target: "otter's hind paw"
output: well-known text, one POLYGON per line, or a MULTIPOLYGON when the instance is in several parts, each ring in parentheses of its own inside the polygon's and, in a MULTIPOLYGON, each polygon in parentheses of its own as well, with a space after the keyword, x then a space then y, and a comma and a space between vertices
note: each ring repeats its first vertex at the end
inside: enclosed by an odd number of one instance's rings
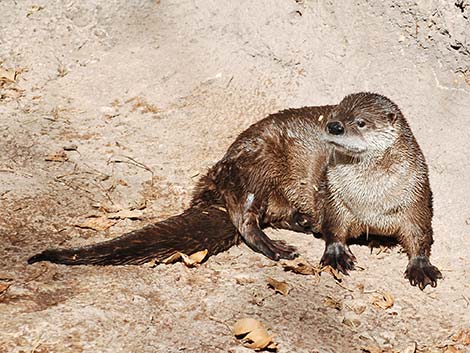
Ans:
POLYGON ((297 248, 293 246, 286 243, 285 241, 281 240, 271 240, 271 249, 275 254, 274 260, 285 259, 291 260, 299 256, 299 254, 297 248))
POLYGON ((422 291, 427 285, 431 285, 433 287, 437 287, 437 279, 442 279, 442 275, 438 268, 434 266, 430 263, 429 258, 425 256, 418 256, 411 259, 409 263, 405 272, 405 277, 409 279, 411 285, 416 286, 417 284, 422 291))

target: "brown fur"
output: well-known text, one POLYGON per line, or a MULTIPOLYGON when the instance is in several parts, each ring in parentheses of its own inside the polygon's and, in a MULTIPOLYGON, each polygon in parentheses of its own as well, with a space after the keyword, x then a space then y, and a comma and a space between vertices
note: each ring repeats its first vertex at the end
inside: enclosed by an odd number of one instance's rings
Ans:
POLYGON ((348 240, 369 233, 395 237, 411 258, 405 274, 413 285, 419 284, 421 290, 428 284, 435 286, 440 273, 429 261, 432 238, 432 195, 429 187, 427 167, 422 153, 403 115, 395 104, 383 96, 369 93, 359 93, 345 97, 339 105, 290 109, 268 116, 241 133, 222 159, 198 182, 191 207, 182 214, 107 242, 82 248, 49 250, 30 258, 29 263, 45 260, 68 264, 119 264, 140 263, 153 259, 162 260, 176 251, 190 253, 207 248, 210 255, 226 249, 238 242, 240 236, 248 246, 272 259, 293 258, 298 255, 295 248, 282 242, 270 240, 262 229, 268 226, 306 232, 321 233, 326 241, 326 248, 321 262, 330 265, 345 273, 354 267, 354 258, 347 245, 348 240))

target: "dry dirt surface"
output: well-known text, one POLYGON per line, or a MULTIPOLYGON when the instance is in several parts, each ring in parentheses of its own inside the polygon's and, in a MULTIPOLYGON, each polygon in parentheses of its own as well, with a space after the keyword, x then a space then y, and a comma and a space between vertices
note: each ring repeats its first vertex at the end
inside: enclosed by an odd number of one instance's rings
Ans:
MULTIPOLYGON (((0 0, 0 352, 251 352, 230 331, 237 320, 248 316, 263 322, 278 344, 278 352, 470 352, 470 156, 470 2, 466 0, 390 1, 326 1, 106 0, 58 1, 0 0), (101 241, 175 214, 187 207, 196 179, 221 157, 234 138, 252 123, 282 108, 337 103, 346 94, 364 90, 382 93, 396 102, 405 114, 428 160, 435 203, 433 261, 445 275, 436 288, 417 289, 402 277, 408 258, 399 248, 352 246, 361 268, 339 282, 331 274, 305 275, 285 271, 282 262, 275 263, 241 245, 214 257, 194 269, 180 263, 160 266, 70 267, 44 263, 26 265, 26 258, 47 247, 84 245, 101 241), (287 282, 291 291, 285 296, 268 287, 268 277, 287 282), (121 210, 121 218, 111 215, 121 210)), ((269 231, 270 235, 296 245, 305 260, 317 265, 325 246, 321 239, 286 231, 269 231)))

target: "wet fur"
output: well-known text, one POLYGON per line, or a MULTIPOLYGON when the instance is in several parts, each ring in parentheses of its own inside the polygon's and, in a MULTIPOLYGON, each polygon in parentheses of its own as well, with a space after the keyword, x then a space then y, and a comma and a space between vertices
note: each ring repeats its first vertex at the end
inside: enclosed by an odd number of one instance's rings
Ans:
POLYGON ((221 160, 198 182, 190 208, 180 215, 103 243, 80 248, 47 250, 31 258, 30 263, 46 260, 66 264, 138 264, 153 259, 160 261, 178 250, 189 254, 207 248, 210 255, 227 249, 242 240, 251 248, 275 260, 298 256, 295 248, 283 242, 271 240, 262 230, 267 227, 281 228, 310 233, 321 233, 326 242, 322 263, 331 265, 343 272, 353 269, 355 259, 346 243, 364 233, 372 233, 396 238, 411 258, 405 274, 412 284, 423 288, 429 284, 435 286, 440 273, 429 261, 432 238, 432 195, 429 186, 427 167, 422 153, 399 108, 385 96, 369 93, 359 93, 345 97, 339 105, 290 109, 268 116, 241 133, 221 160), (328 122, 337 122, 344 126, 344 133, 340 136, 329 134, 327 127, 328 122), (366 127, 359 127, 358 120, 362 120, 366 127))

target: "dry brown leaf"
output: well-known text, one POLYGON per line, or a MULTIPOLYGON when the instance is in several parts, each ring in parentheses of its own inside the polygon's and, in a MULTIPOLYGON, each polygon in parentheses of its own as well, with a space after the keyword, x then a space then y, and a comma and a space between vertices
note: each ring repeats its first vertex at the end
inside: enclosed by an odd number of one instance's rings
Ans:
POLYGON ((45 159, 45 161, 59 162, 64 162, 68 160, 68 157, 65 151, 61 150, 47 156, 45 159))
POLYGON ((333 298, 329 296, 326 296, 324 300, 324 305, 331 308, 338 310, 340 310, 343 308, 343 304, 341 300, 333 298))
POLYGON ((276 351, 278 347, 278 344, 274 342, 272 342, 265 348, 268 349, 271 351, 276 351))
POLYGON ((321 268, 321 272, 324 272, 329 273, 333 276, 336 281, 341 282, 343 278, 343 275, 338 271, 332 267, 328 265, 321 268))
POLYGON ((10 82, 11 83, 16 81, 17 73, 18 72, 14 69, 7 69, 0 67, 0 81, 10 82))
POLYGON ((175 262, 182 257, 180 252, 177 252, 163 260, 162 261, 163 264, 170 264, 175 262))
POLYGON ((254 330, 247 334, 242 340, 243 343, 246 347, 257 350, 262 350, 269 346, 272 347, 276 347, 273 341, 273 337, 269 335, 266 329, 263 327, 254 330))
POLYGON ((118 179, 117 182, 119 185, 127 187, 128 186, 130 185, 126 182, 126 181, 122 179, 118 179))
POLYGON ((143 209, 147 208, 147 200, 143 199, 145 200, 141 200, 134 203, 134 205, 135 209, 139 210, 143 210, 143 209))
POLYGON ((60 64, 57 69, 58 76, 61 77, 65 77, 68 73, 69 72, 66 66, 62 64, 60 64))
POLYGON ((297 259, 285 261, 282 263, 282 267, 283 265, 285 271, 292 271, 292 272, 304 275, 315 275, 319 274, 320 270, 318 267, 312 265, 305 260, 301 258, 297 258, 297 259))
POLYGON ((233 332, 235 336, 238 336, 246 334, 250 332, 263 326, 259 321, 251 318, 243 318, 245 319, 241 319, 236 322, 233 328, 233 332))
POLYGON ((359 327, 361 324, 360 320, 359 320, 355 318, 345 318, 347 317, 343 318, 342 323, 349 327, 354 328, 359 327))
POLYGON ((181 253, 181 258, 183 262, 186 266, 190 267, 194 265, 193 261, 191 260, 189 256, 183 253, 181 253))
POLYGON ((394 297, 389 293, 384 291, 374 296, 372 303, 375 306, 382 309, 387 309, 391 308, 394 304, 394 297))
POLYGON ((161 111, 159 108, 154 105, 149 103, 142 97, 140 97, 136 96, 125 101, 125 103, 133 103, 131 111, 133 112, 139 109, 141 113, 157 113, 161 111))
POLYGON ((97 203, 93 205, 92 206, 92 207, 100 209, 101 211, 106 213, 109 214, 116 214, 126 209, 123 208, 125 207, 120 204, 113 204, 111 205, 104 203, 105 204, 97 203))
POLYGON ((11 285, 11 284, 4 283, 0 283, 0 295, 6 292, 11 285))
POLYGON ((201 263, 207 255, 208 251, 207 249, 194 253, 193 254, 189 256, 183 253, 179 252, 177 252, 162 261, 162 263, 166 264, 170 264, 175 262, 181 259, 186 266, 191 267, 195 266, 201 263))
POLYGON ((233 332, 236 337, 242 340, 243 345, 249 348, 256 350, 261 350, 266 348, 273 349, 277 349, 277 344, 273 341, 273 337, 269 335, 266 329, 262 323, 257 320, 250 318, 245 318, 236 322, 233 328, 233 332))
POLYGON ((113 219, 141 219, 143 216, 143 212, 139 210, 122 210, 115 213, 108 214, 106 218, 113 219))
POLYGON ((306 275, 315 275, 317 276, 323 272, 328 273, 332 275, 336 281, 341 282, 343 277, 344 276, 335 269, 330 266, 325 266, 321 267, 319 266, 315 266, 309 263, 305 260, 301 258, 297 258, 297 259, 285 261, 282 264, 282 265, 286 271, 291 271, 295 273, 306 275))
MULTIPOLYGON (((2 92, 0 92, 0 101, 10 101, 17 100, 22 97, 24 96, 25 90, 19 88, 15 86, 10 85, 6 91, 2 92)), ((6 82, 0 79, 0 88, 2 87, 4 82, 6 82)))
POLYGON ((28 11, 27 16, 28 17, 32 15, 32 14, 44 9, 44 7, 39 5, 32 5, 28 11))
POLYGON ((287 296, 290 290, 289 284, 287 282, 283 281, 278 281, 270 277, 268 277, 267 280, 269 286, 275 290, 275 292, 277 292, 285 296, 287 296))
POLYGON ((457 342, 466 346, 469 346, 470 344, 470 329, 461 329, 459 332, 452 336, 452 340, 455 342, 457 342))
POLYGON ((192 266, 198 264, 200 264, 206 257, 208 253, 208 251, 206 248, 205 250, 199 251, 190 255, 188 258, 188 261, 185 260, 183 256, 183 260, 187 266, 192 266))
POLYGON ((75 225, 80 228, 92 229, 98 231, 102 231, 106 230, 112 226, 117 222, 104 216, 99 217, 91 218, 90 218, 83 222, 75 225))
POLYGON ((453 345, 449 345, 445 347, 443 353, 462 353, 465 351, 460 350, 460 349, 453 345))
POLYGON ((351 307, 351 308, 355 314, 360 315, 365 311, 367 307, 364 305, 357 305, 359 306, 355 306, 351 307))
POLYGON ((240 276, 235 278, 236 284, 243 285, 254 283, 256 281, 252 278, 251 278, 243 276, 240 276))

